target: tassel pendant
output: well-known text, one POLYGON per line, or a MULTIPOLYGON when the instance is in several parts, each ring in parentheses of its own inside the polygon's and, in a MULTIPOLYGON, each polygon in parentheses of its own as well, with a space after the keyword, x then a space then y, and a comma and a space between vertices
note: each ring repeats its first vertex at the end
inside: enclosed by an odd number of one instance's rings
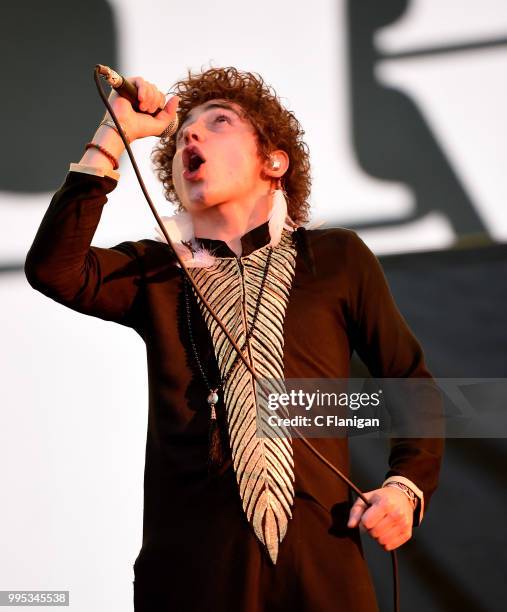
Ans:
POLYGON ((210 393, 207 398, 207 401, 210 406, 211 411, 211 415, 210 416, 211 420, 216 420, 216 415, 215 406, 217 403, 219 398, 218 396, 217 389, 213 389, 210 393))
POLYGON ((208 453, 208 475, 211 476, 217 473, 222 463, 222 455, 219 431, 215 406, 219 399, 217 391, 219 389, 212 389, 206 400, 210 406, 210 416, 209 439, 208 444, 209 448, 208 453))

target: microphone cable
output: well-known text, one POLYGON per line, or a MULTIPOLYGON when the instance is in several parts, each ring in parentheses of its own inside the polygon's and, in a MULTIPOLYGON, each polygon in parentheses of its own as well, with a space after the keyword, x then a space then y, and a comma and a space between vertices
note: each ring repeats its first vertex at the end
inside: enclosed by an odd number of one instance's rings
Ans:
MULTIPOLYGON (((104 67, 98 63, 94 70, 94 78, 98 92, 113 121, 122 140, 143 194, 165 238, 186 278, 209 313, 219 326, 252 376, 253 380, 264 389, 263 385, 255 371, 243 354, 239 346, 211 306, 205 298, 190 274, 174 246, 160 217, 150 197, 125 134, 111 106, 102 86, 100 79, 104 67)), ((314 447, 308 441, 297 428, 293 427, 303 443, 356 494, 368 507, 372 505, 366 498, 361 490, 346 476, 314 447)), ((392 567, 393 589, 393 612, 399 612, 400 608, 398 564, 396 550, 390 551, 392 567)))

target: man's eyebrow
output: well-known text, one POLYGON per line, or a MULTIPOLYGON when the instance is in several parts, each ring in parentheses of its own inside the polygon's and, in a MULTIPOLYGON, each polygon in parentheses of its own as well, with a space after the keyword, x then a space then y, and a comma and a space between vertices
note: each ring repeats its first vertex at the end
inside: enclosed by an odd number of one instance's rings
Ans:
MULTIPOLYGON (((211 109, 220 108, 232 111, 233 113, 241 119, 244 118, 240 114, 232 105, 225 102, 216 102, 214 103, 205 104, 203 108, 204 111, 211 109)), ((191 113, 189 113, 184 122, 180 126, 179 131, 184 127, 186 123, 192 119, 191 113)))

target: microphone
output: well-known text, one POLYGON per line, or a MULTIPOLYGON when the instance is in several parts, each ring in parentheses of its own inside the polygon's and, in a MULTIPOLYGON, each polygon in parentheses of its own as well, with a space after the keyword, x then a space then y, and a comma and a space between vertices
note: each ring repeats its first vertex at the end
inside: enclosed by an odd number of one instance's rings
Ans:
MULTIPOLYGON (((133 109, 137 112, 144 112, 139 109, 138 96, 138 91, 136 86, 125 78, 109 67, 97 63, 98 72, 105 77, 105 79, 112 88, 122 97, 128 100, 132 105, 133 109)), ((179 125, 178 115, 176 114, 174 118, 160 136, 165 138, 169 137, 175 133, 179 125)), ((155 117, 160 111, 161 109, 153 113, 145 113, 155 117)))

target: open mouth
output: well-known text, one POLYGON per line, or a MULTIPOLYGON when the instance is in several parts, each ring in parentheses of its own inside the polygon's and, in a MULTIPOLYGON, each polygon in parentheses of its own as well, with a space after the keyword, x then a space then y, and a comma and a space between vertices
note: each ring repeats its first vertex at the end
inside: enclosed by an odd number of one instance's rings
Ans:
POLYGON ((188 166, 188 170, 192 173, 199 169, 199 168, 204 162, 204 161, 200 156, 200 155, 196 153, 192 153, 189 159, 188 166))
POLYGON ((183 152, 183 163, 185 170, 184 174, 186 178, 190 178, 194 176, 205 162, 205 160, 202 154, 198 148, 194 145, 186 148, 183 152))

